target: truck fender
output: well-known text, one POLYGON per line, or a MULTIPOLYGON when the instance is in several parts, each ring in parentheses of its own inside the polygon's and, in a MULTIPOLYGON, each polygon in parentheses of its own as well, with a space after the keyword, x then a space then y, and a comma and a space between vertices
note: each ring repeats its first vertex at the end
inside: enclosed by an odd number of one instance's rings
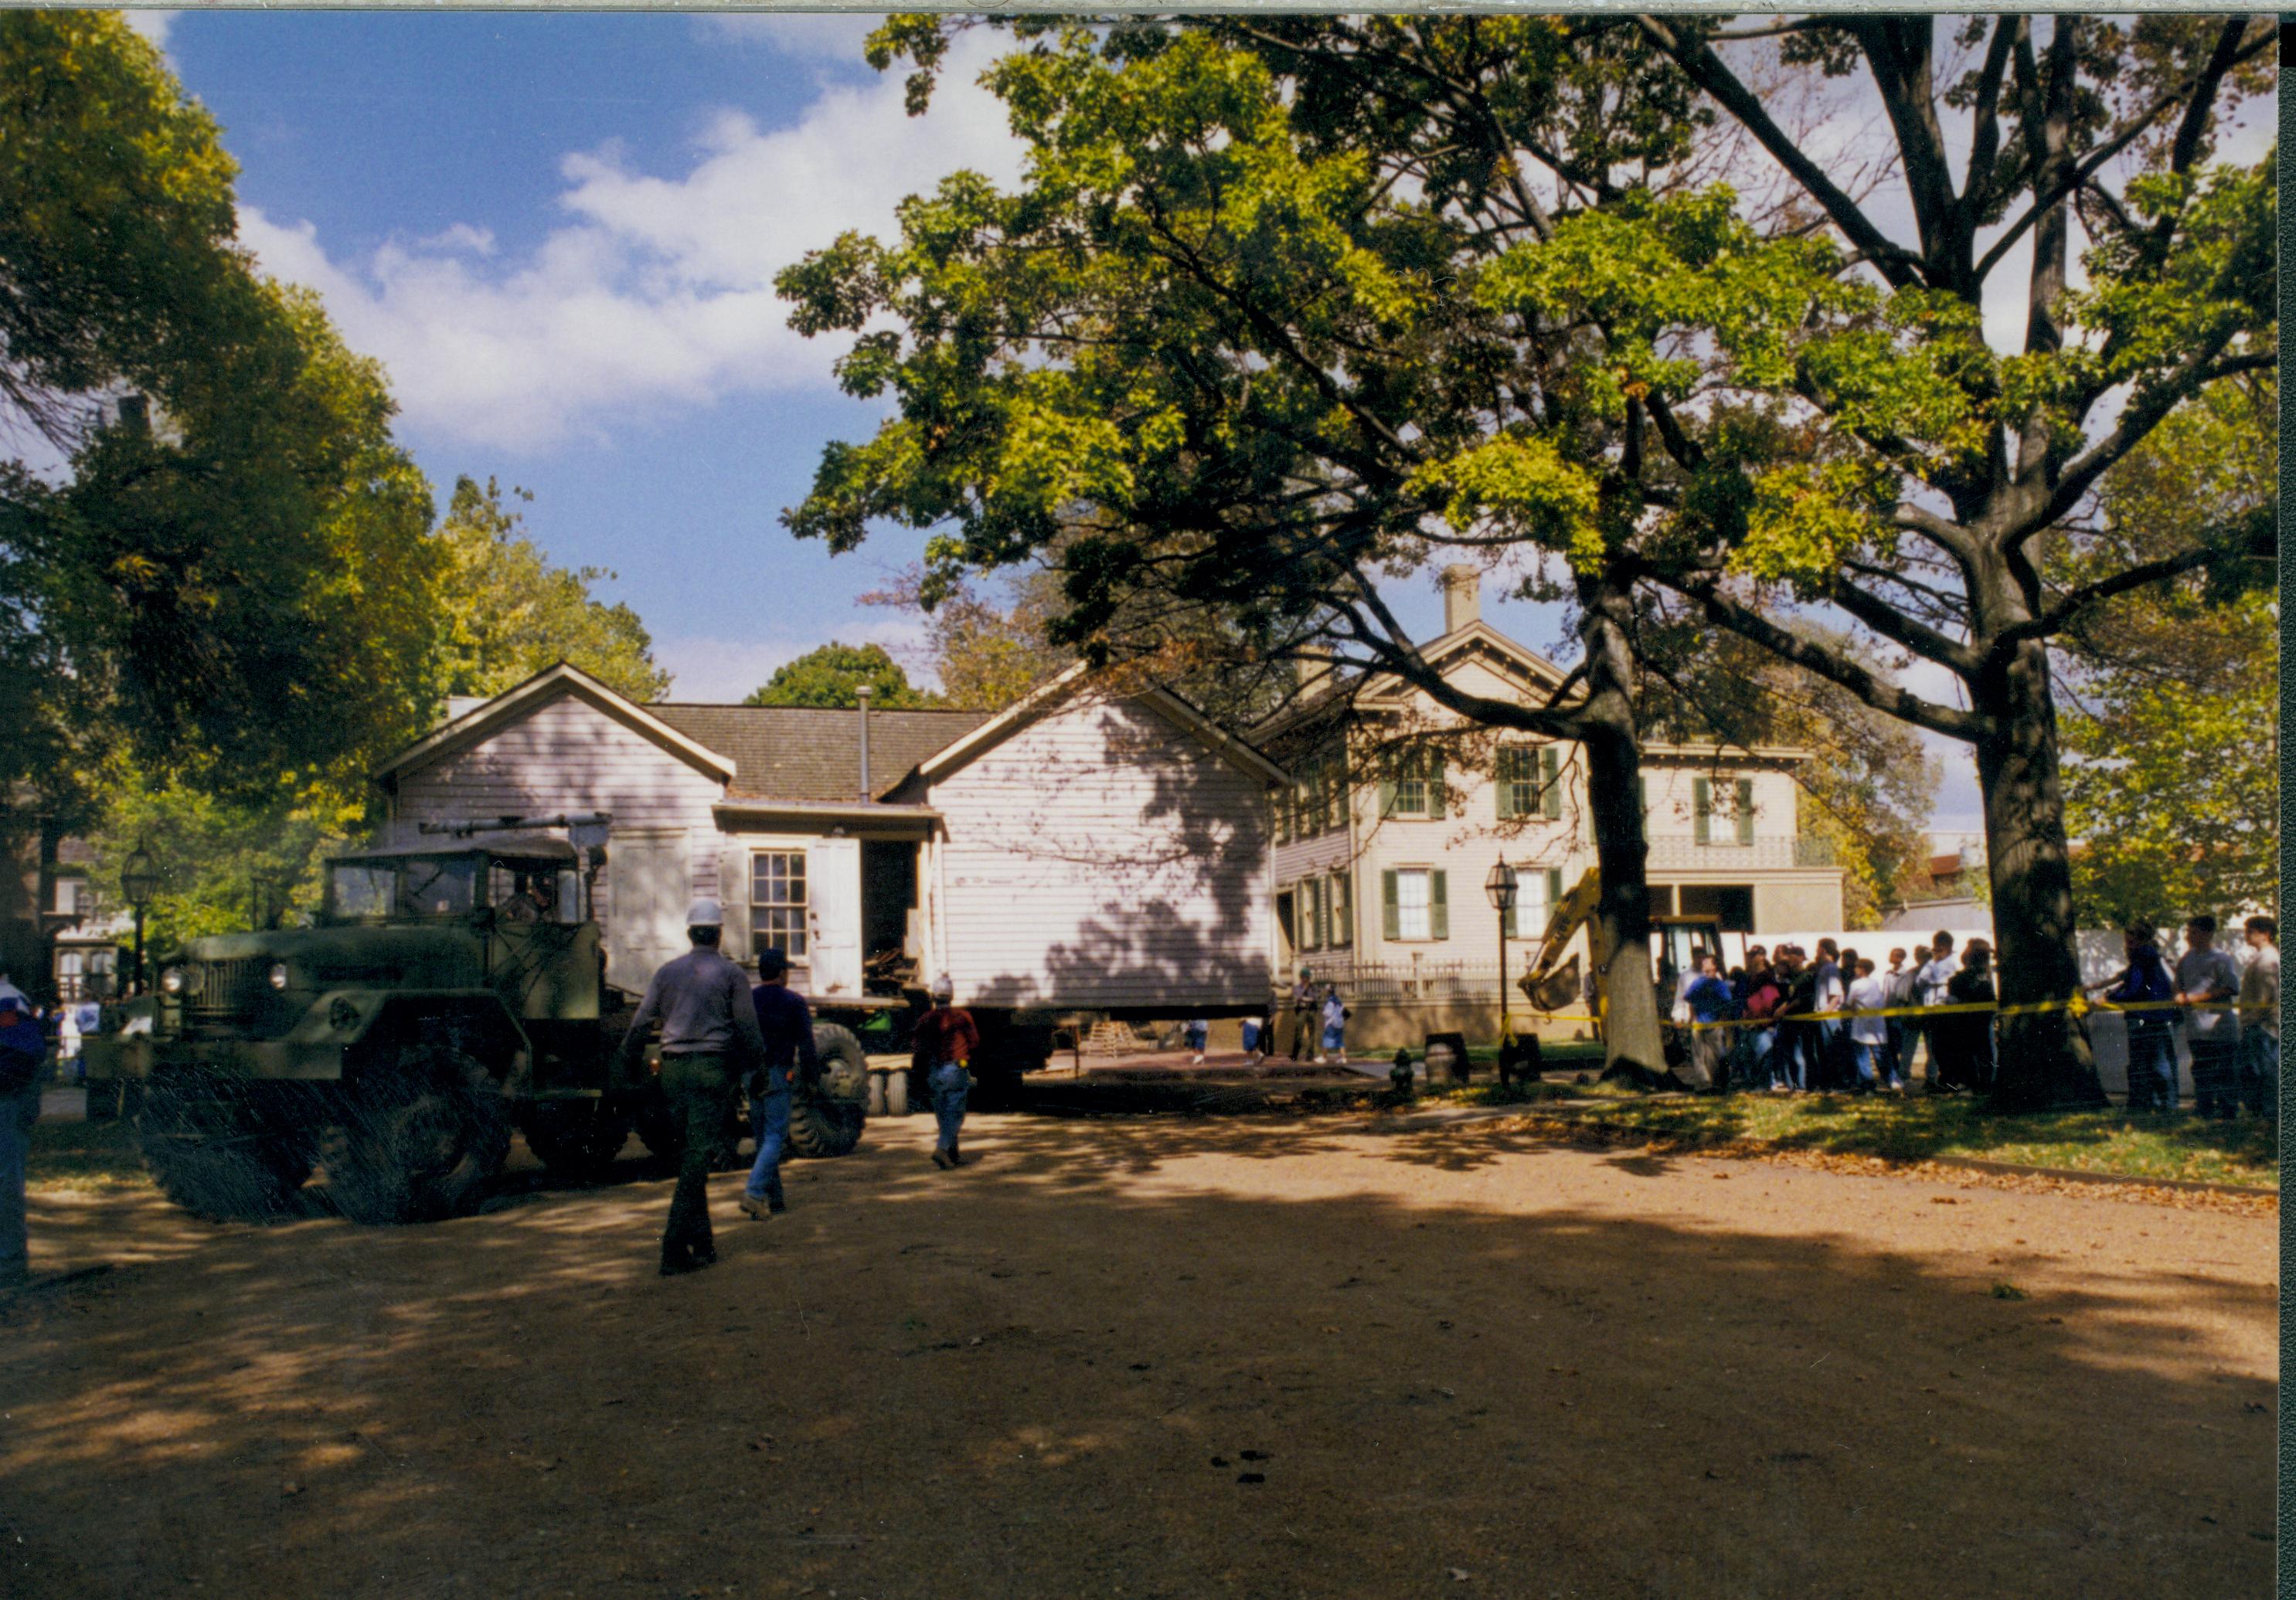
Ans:
POLYGON ((406 1037, 426 1037, 444 1028, 455 1032, 459 1046, 499 1080, 507 1078, 530 1050, 530 1041, 520 1022, 494 991, 487 989, 424 991, 345 989, 322 993, 287 1036, 291 1041, 327 1042, 351 1048, 406 1037))

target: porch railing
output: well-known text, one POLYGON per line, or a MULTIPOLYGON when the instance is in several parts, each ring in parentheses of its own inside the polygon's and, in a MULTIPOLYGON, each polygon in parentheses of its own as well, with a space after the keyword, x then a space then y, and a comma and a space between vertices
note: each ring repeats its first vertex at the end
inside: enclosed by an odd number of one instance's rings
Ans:
POLYGON ((1758 837, 1747 843, 1737 843, 1734 835, 1726 835, 1726 824, 1718 825, 1716 839, 1707 845, 1677 837, 1662 836, 1650 839, 1647 865, 1652 869, 1742 870, 1836 866, 1837 861, 1833 840, 1808 836, 1758 837))

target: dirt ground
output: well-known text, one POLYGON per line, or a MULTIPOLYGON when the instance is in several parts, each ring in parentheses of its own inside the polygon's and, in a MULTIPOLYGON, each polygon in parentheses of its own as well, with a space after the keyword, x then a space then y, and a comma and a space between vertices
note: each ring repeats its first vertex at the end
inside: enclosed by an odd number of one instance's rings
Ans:
POLYGON ((486 1214, 432 1227, 368 1231, 320 1217, 266 1228, 205 1226, 142 1194, 35 1198, 36 1268, 112 1262, 113 1270, 0 1303, 0 1594, 46 1596, 136 1595, 1039 1596, 2259 1595, 2271 1582, 2276 1334, 2274 1220, 1793 1167, 1568 1147, 1487 1123, 1382 1133, 1342 1115, 1284 1120, 973 1118, 970 1171, 934 1171, 927 1119, 874 1124, 856 1155, 790 1168, 791 1212, 762 1226, 733 1213, 734 1174, 714 1185, 721 1265, 672 1281, 652 1270, 668 1185, 638 1166, 598 1188, 519 1183, 486 1214))

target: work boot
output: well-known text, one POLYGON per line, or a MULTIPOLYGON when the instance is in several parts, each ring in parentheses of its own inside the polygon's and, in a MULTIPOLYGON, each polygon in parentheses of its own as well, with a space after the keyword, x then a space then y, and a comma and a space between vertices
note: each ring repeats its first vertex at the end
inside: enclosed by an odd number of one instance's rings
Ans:
POLYGON ((931 1158, 935 1165, 941 1170, 949 1170, 955 1164, 952 1159, 950 1152, 936 1146, 932 1152, 931 1158))
POLYGON ((742 1214, 753 1220, 765 1220, 769 1215, 768 1203, 766 1199, 750 1196, 745 1193, 737 1200, 738 1208, 742 1214))
POLYGON ((952 1145, 948 1149, 949 1164, 953 1167, 960 1167, 966 1163, 957 1146, 952 1145))

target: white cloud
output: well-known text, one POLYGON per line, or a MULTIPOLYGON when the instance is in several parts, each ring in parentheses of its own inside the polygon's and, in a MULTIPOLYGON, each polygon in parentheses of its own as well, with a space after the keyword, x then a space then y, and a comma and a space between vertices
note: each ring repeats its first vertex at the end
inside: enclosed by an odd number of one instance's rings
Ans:
POLYGON ((683 702, 735 703, 766 682, 778 667, 833 640, 849 645, 880 644, 903 665, 911 682, 922 687, 938 687, 938 682, 922 663, 923 624, 916 618, 886 612, 866 621, 846 623, 824 629, 820 636, 800 639, 780 634, 767 638, 735 640, 710 635, 656 640, 652 653, 657 663, 675 677, 670 698, 683 702))
POLYGON ((899 76, 824 90, 793 127, 768 132, 737 112, 718 113, 696 140, 690 166, 668 177, 635 171, 613 147, 570 154, 562 161, 564 222, 522 259, 502 256, 482 223, 463 222, 424 242, 386 245, 361 261, 335 257, 310 224, 242 208, 242 236, 269 273, 316 289, 351 345, 382 360, 410 427, 451 442, 510 449, 544 448, 570 436, 603 436, 613 418, 707 402, 730 392, 825 385, 841 340, 807 341, 791 331, 770 282, 775 273, 849 229, 890 233, 895 204, 961 167, 980 169, 1003 184, 1016 180, 1021 155, 998 103, 972 82, 997 42, 976 35, 954 50, 932 110, 922 118, 905 115, 899 76))
POLYGON ((165 51, 173 22, 181 13, 176 10, 143 9, 123 11, 120 14, 127 25, 157 48, 165 51))
POLYGON ((867 35, 885 20, 882 13, 788 12, 722 12, 696 19, 705 34, 738 44, 763 43, 780 54, 804 60, 862 65, 862 46, 867 35))

